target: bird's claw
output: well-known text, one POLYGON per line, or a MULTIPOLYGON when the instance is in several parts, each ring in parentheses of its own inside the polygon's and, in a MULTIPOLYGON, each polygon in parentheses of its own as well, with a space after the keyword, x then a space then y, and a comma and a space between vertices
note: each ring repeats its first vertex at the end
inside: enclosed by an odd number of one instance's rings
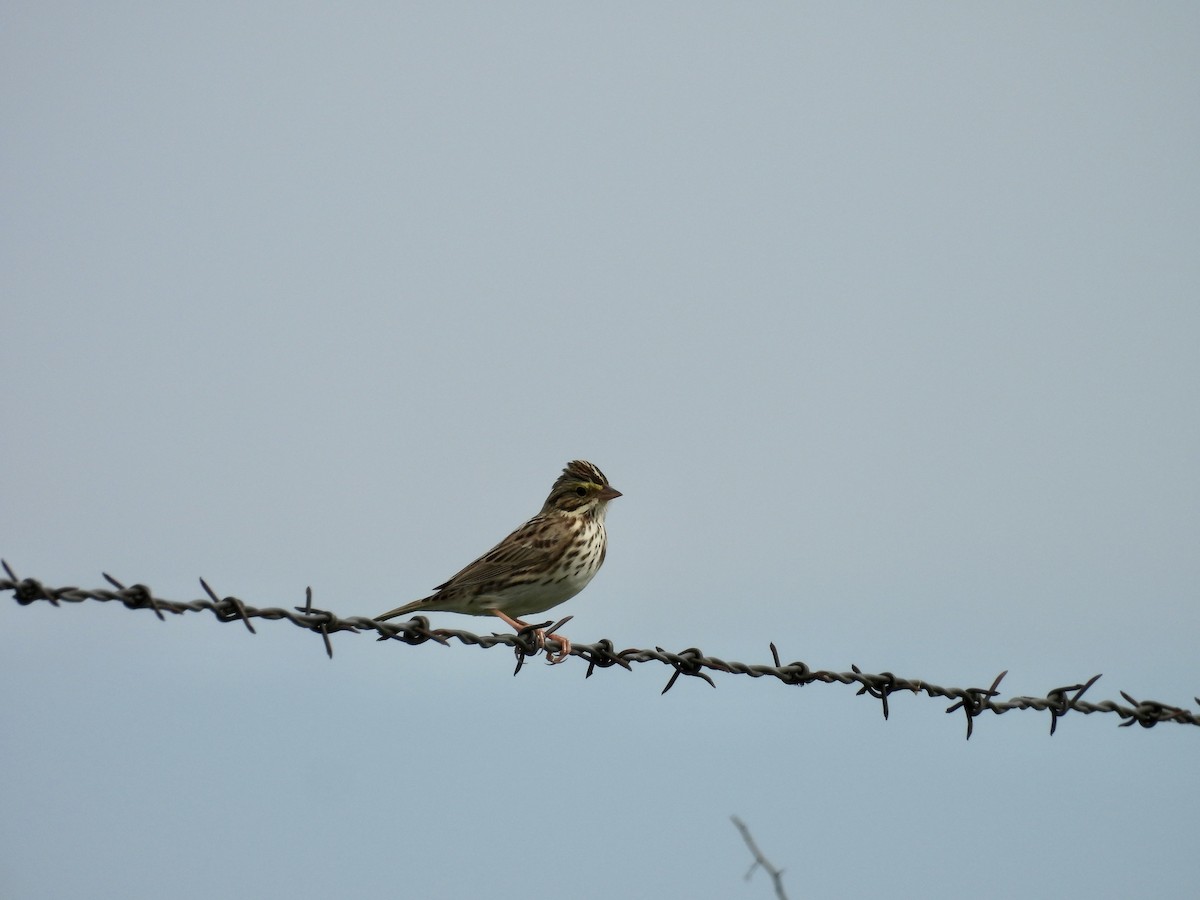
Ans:
POLYGON ((532 636, 535 651, 545 651, 548 664, 555 665, 564 661, 571 653, 571 642, 565 636, 554 633, 553 629, 561 628, 574 617, 567 616, 557 622, 547 622, 538 627, 511 616, 499 609, 492 609, 491 613, 507 623, 521 635, 528 634, 532 636), (546 646, 547 638, 560 644, 557 653, 546 646), (547 634, 547 628, 551 629, 551 633, 547 634))
POLYGON ((540 640, 539 644, 545 651, 547 664, 554 665, 564 662, 571 654, 572 646, 570 640, 564 636, 557 634, 544 635, 544 632, 539 632, 540 640), (545 647, 545 641, 547 638, 559 642, 560 648, 556 655, 553 650, 545 647))

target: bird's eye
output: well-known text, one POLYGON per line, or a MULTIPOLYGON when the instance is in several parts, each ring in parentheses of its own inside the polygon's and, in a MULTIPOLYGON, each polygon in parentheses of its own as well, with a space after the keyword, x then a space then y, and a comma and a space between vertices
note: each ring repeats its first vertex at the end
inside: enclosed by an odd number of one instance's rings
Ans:
POLYGON ((582 497, 586 496, 587 492, 586 488, 582 486, 578 486, 575 490, 576 495, 582 497))

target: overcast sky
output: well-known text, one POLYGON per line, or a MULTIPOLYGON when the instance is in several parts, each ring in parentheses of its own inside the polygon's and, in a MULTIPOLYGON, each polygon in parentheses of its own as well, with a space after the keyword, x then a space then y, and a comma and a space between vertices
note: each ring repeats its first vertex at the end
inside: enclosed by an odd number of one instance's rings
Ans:
MULTIPOLYGON (((372 615, 423 595, 536 511, 566 460, 588 458, 625 494, 610 505, 608 562, 590 587, 562 608, 571 638, 769 663, 772 640, 786 659, 982 688, 1005 668, 1004 695, 1039 694, 1104 673, 1088 699, 1148 698, 1187 706, 1200 691, 1200 6, 1180 4, 58 4, 7 4, 0 33, 1 554, 21 576, 98 588, 104 571, 177 600, 201 597, 198 576, 256 606, 296 606, 306 586, 339 615, 372 615)), ((524 897, 771 897, 728 816, 741 815, 796 897, 1179 897, 1194 889, 1198 728, 1118 728, 1117 716, 1068 716, 1051 739, 1044 714, 985 716, 965 743, 963 718, 927 697, 893 696, 891 720, 845 685, 790 686, 723 675, 658 694, 671 672, 658 664, 585 676, 583 661, 513 670, 507 650, 403 645, 342 633, 329 662, 316 638, 282 622, 245 628, 100 604, 0 604, 0 894, 11 898, 524 897)), ((441 613, 433 624, 491 632, 503 624, 441 613)))

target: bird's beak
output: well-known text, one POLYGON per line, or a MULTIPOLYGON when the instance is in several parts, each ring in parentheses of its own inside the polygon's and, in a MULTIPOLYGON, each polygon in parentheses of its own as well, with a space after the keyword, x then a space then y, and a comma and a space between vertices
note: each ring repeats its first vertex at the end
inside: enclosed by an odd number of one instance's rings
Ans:
POLYGON ((609 486, 604 486, 598 494, 598 498, 602 501, 608 501, 618 497, 622 496, 621 492, 609 486))

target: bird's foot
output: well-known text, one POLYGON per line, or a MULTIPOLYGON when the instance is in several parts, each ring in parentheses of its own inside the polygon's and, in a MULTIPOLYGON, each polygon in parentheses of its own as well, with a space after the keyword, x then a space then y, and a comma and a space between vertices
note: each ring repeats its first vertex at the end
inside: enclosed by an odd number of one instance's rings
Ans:
POLYGON ((555 665, 564 661, 571 653, 572 646, 569 639, 554 632, 565 624, 574 616, 568 616, 553 624, 549 623, 539 626, 534 626, 519 619, 512 617, 500 610, 494 608, 491 612, 519 633, 531 633, 537 650, 541 650, 545 652, 548 664, 555 665), (547 647, 546 643, 547 639, 555 641, 560 645, 557 652, 547 647))
POLYGON ((549 648, 546 649, 546 659, 548 664, 555 665, 563 662, 571 655, 572 645, 569 639, 562 635, 554 633, 547 635, 540 630, 541 644, 544 648, 547 639, 559 642, 560 648, 557 655, 549 648))

